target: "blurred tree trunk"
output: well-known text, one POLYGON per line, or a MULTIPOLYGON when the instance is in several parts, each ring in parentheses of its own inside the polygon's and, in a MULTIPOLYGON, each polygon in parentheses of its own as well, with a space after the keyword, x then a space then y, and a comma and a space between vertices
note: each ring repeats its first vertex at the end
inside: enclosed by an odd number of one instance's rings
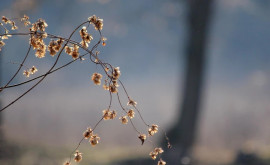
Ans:
POLYGON ((187 3, 189 10, 188 19, 187 17, 188 25, 188 38, 186 50, 186 72, 183 100, 181 109, 181 113, 179 115, 177 123, 169 133, 169 136, 173 145, 172 152, 169 152, 168 158, 171 164, 179 163, 182 159, 183 164, 188 164, 192 146, 196 135, 196 128, 200 110, 200 98, 203 85, 203 80, 205 65, 205 56, 207 41, 208 28, 210 20, 213 0, 188 0, 187 3))

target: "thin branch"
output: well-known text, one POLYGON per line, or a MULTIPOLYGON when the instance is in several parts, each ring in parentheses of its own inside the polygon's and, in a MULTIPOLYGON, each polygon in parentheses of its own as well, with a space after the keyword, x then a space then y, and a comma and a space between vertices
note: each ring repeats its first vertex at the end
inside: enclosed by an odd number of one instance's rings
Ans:
MULTIPOLYGON (((31 79, 17 84, 4 87, 0 87, 0 91, 1 90, 5 88, 10 88, 18 86, 23 85, 30 82, 45 76, 46 74, 50 74, 67 66, 81 58, 88 54, 95 56, 92 52, 95 50, 100 43, 101 42, 101 38, 92 48, 90 51, 87 49, 83 47, 78 43, 74 41, 71 41, 75 43, 86 51, 88 52, 88 53, 84 53, 86 54, 80 56, 80 57, 69 62, 56 69, 53 70, 48 73, 46 73, 37 77, 31 79)), ((112 66, 110 64, 106 63, 104 63, 99 60, 100 61, 96 64, 106 65, 110 65, 112 69, 112 66)), ((65 40, 69 40, 61 37, 60 37, 49 34, 47 35, 54 36, 56 38, 61 38, 65 40)), ((105 68, 102 69, 105 70, 105 68)), ((95 61, 94 63, 96 63, 95 61)))
MULTIPOLYGON (((150 125, 146 123, 144 119, 141 114, 141 113, 137 107, 136 106, 132 106, 135 108, 139 115, 141 119, 146 126, 150 127, 150 125)), ((129 100, 130 100, 130 98, 128 94, 126 89, 121 80, 119 80, 119 81, 125 92, 129 100)))
POLYGON ((6 84, 3 88, 1 88, 0 92, 4 91, 2 90, 4 89, 8 86, 17 75, 24 64, 30 52, 32 46, 31 45, 30 43, 29 46, 29 47, 25 57, 24 58, 22 62, 16 72, 13 76, 6 84))
MULTIPOLYGON (((64 46, 63 46, 58 54, 57 58, 53 65, 45 75, 35 84, 29 89, 13 101, 6 106, 1 109, 0 112, 4 111, 7 108, 16 102, 32 90, 39 84, 44 80, 49 73, 50 72, 51 72, 57 63, 65 47, 68 43, 69 41, 67 41, 64 46)), ((70 34, 69 39, 70 40, 70 39, 73 35, 77 29, 78 29, 84 24, 88 22, 87 20, 86 22, 84 22, 81 24, 70 34)))
POLYGON ((76 147, 71 153, 69 158, 69 162, 71 162, 71 158, 74 152, 76 152, 77 148, 78 149, 85 137, 83 137, 80 141, 76 147))
MULTIPOLYGON (((120 99, 119 95, 117 92, 117 97, 120 105, 123 111, 127 114, 127 112, 123 106, 120 99)), ((128 116, 130 120, 130 122, 134 129, 138 134, 141 134, 137 129, 132 121, 132 119, 128 116)))

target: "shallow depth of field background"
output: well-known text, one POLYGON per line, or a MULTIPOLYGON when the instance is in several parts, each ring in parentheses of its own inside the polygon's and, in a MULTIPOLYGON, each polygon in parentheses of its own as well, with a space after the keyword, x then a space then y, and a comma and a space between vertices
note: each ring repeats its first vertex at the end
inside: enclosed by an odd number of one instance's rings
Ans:
MULTIPOLYGON (((185 45, 187 37, 187 9, 184 1, 170 0, 151 0, 145 1, 117 0, 0 0, 0 16, 4 15, 9 18, 21 16, 26 13, 32 22, 39 18, 45 19, 48 24, 47 32, 67 37, 75 27, 92 15, 96 15, 104 19, 103 35, 108 38, 107 46, 99 48, 102 59, 121 69, 121 79, 124 83, 131 97, 138 102, 138 106, 146 120, 150 123, 155 123, 167 130, 176 122, 182 100, 185 66, 185 45)), ((202 164, 228 164, 234 161, 237 152, 254 153, 261 159, 266 160, 270 158, 270 49, 270 2, 266 0, 216 0, 209 32, 209 41, 207 45, 206 68, 205 72, 203 93, 201 97, 201 111, 197 136, 194 148, 194 157, 202 164)), ((102 114, 102 110, 107 107, 109 99, 108 93, 100 87, 93 85, 90 78, 93 72, 101 72, 100 68, 88 62, 79 63, 79 61, 47 77, 43 83, 3 113, 3 125, 5 138, 11 147, 9 152, 15 156, 4 162, 10 164, 61 164, 75 147, 80 139, 84 130, 89 126, 93 126, 99 119, 102 114)), ((140 157, 147 157, 152 148, 151 143, 141 146, 136 133, 130 125, 122 125, 119 120, 101 122, 96 132, 101 136, 100 144, 94 148, 85 142, 80 149, 83 153, 84 158, 81 164, 111 164, 116 161, 140 157)), ((6 43, 1 55, 1 62, 2 86, 19 67, 9 62, 20 62, 27 50, 28 39, 24 37, 12 37, 6 43)), ((36 65, 41 73, 52 65, 53 59, 49 54, 43 59, 35 59, 33 51, 28 66, 36 65)), ((27 88, 22 86, 1 93, 0 98, 4 106, 27 88)), ((146 129, 139 119, 134 121, 140 129, 146 129)), ((13 83, 17 83, 26 80, 21 74, 13 83)), ((115 98, 113 109, 120 110, 115 98)), ((64 54, 64 61, 71 60, 70 56, 64 54)), ((154 137, 154 142, 160 142, 159 137, 154 137)), ((128 102, 122 93, 123 103, 128 102)), ((96 33, 92 28, 91 33, 96 33)))

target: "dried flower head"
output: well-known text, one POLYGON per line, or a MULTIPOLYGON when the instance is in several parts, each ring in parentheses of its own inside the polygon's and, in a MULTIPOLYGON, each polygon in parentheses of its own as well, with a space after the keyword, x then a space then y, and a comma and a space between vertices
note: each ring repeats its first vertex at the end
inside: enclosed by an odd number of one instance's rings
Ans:
POLYGON ((107 66, 105 69, 106 73, 107 72, 110 70, 107 66))
POLYGON ((112 111, 111 112, 110 119, 114 119, 116 116, 116 111, 114 110, 112 111))
POLYGON ((74 60, 78 58, 79 56, 79 46, 78 45, 74 45, 73 50, 71 53, 71 55, 74 60))
MULTIPOLYGON (((54 48, 57 52, 59 51, 62 46, 63 40, 64 39, 60 38, 56 41, 56 44, 54 48)), ((47 34, 47 33, 46 32, 46 34, 47 34)))
POLYGON ((102 30, 103 28, 103 19, 99 19, 101 18, 95 16, 95 15, 92 16, 87 19, 89 20, 91 24, 93 24, 96 30, 102 30))
POLYGON ((10 21, 11 27, 12 25, 11 30, 15 30, 19 28, 16 26, 14 21, 10 21))
POLYGON ((104 120, 108 120, 111 119, 111 111, 108 109, 104 110, 103 111, 103 118, 104 120))
POLYGON ((91 136, 89 141, 91 144, 93 146, 97 145, 99 143, 100 137, 99 138, 97 134, 95 135, 93 135, 91 136))
POLYGON ((158 132, 158 125, 153 124, 148 130, 149 135, 152 136, 156 133, 158 132))
POLYGON ((75 162, 80 162, 82 159, 82 153, 78 153, 80 152, 77 150, 74 155, 75 156, 74 159, 75 162))
POLYGON ((90 43, 92 41, 90 40, 94 40, 93 39, 92 35, 88 34, 84 37, 85 42, 90 43))
POLYGON ((95 28, 98 30, 102 30, 103 28, 103 19, 98 19, 95 24, 95 28))
POLYGON ((101 38, 102 42, 102 45, 105 46, 106 46, 106 42, 107 38, 103 37, 101 38))
POLYGON ((49 25, 44 21, 46 20, 44 20, 40 18, 41 19, 38 19, 34 24, 33 22, 31 29, 30 27, 30 31, 34 31, 35 32, 39 30, 42 32, 44 32, 46 27, 49 25))
POLYGON ((157 152, 151 151, 149 154, 152 159, 155 160, 158 154, 157 152))
POLYGON ((141 140, 142 144, 143 145, 146 139, 146 135, 145 134, 141 134, 137 137, 141 140))
POLYGON ((113 78, 112 81, 112 85, 116 87, 119 87, 119 85, 116 79, 113 78))
POLYGON ((28 16, 24 14, 24 15, 21 19, 21 21, 29 20, 29 17, 28 16))
POLYGON ((117 87, 114 85, 112 83, 109 87, 109 91, 113 93, 117 93, 118 91, 117 87))
POLYGON ((58 39, 57 41, 51 40, 48 46, 48 51, 49 51, 51 56, 54 56, 60 49, 62 45, 63 41, 62 39, 58 39))
POLYGON ((73 51, 71 55, 74 60, 78 58, 79 56, 79 52, 75 51, 73 51))
POLYGON ((162 148, 158 147, 160 148, 156 148, 153 150, 159 154, 163 153, 164 152, 162 148))
POLYGON ((53 49, 49 44, 48 48, 48 52, 49 51, 51 56, 55 56, 57 52, 56 53, 55 49, 53 49))
POLYGON ((30 77, 30 72, 28 70, 24 70, 23 73, 24 76, 26 77, 30 77))
POLYGON ((34 66, 32 66, 29 70, 30 73, 33 74, 37 72, 39 70, 34 66))
POLYGON ((137 104, 138 103, 133 100, 131 99, 130 98, 127 104, 127 105, 136 106, 137 104))
POLYGON ((48 51, 49 51, 51 56, 53 56, 58 52, 53 48, 56 46, 56 42, 53 40, 51 40, 48 46, 48 51))
POLYGON ((29 22, 29 17, 26 15, 24 15, 21 19, 22 22, 24 22, 24 26, 27 26, 31 24, 30 20, 29 22))
POLYGON ((155 148, 153 152, 152 150, 149 155, 150 155, 153 160, 155 160, 158 154, 159 154, 163 153, 163 149, 161 148, 155 148))
POLYGON ((81 30, 79 32, 82 39, 83 40, 79 43, 84 47, 87 48, 88 47, 88 43, 90 43, 93 38, 92 35, 88 34, 87 29, 84 25, 81 30))
POLYGON ((44 31, 41 35, 42 40, 43 39, 47 38, 48 34, 45 32, 44 31))
POLYGON ((46 45, 44 43, 40 43, 40 45, 36 51, 35 56, 36 54, 36 57, 40 58, 44 58, 46 53, 46 45))
POLYGON ((36 57, 41 58, 45 57, 46 49, 47 46, 45 44, 43 40, 43 36, 41 35, 31 35, 30 39, 29 40, 30 45, 33 46, 33 49, 36 49, 36 54, 35 52, 36 57))
POLYGON ((158 160, 158 165, 166 165, 166 162, 164 161, 160 158, 159 162, 158 160))
POLYGON ((89 126, 87 129, 83 134, 83 135, 85 138, 86 139, 90 138, 92 136, 93 132, 93 131, 89 126))
POLYGON ((129 112, 128 110, 127 114, 129 118, 134 118, 135 114, 135 113, 133 109, 129 109, 129 112))
POLYGON ((98 64, 99 62, 99 60, 96 56, 95 61, 95 63, 98 64))
POLYGON ((117 80, 120 76, 121 74, 120 69, 121 68, 117 67, 113 69, 113 78, 117 80))
POLYGON ((86 34, 87 36, 87 30, 86 26, 83 26, 81 30, 79 32, 82 39, 86 34))
POLYGON ((2 17, 2 23, 3 21, 6 25, 9 21, 9 19, 7 17, 3 16, 2 17))
POLYGON ((5 35, 4 34, 1 38, 4 40, 5 39, 9 39, 7 38, 12 36, 10 35, 6 35, 6 32, 5 35))
POLYGON ((105 120, 114 119, 116 116, 116 111, 115 110, 111 111, 108 109, 104 110, 103 111, 103 119, 105 120))
POLYGON ((103 89, 105 90, 109 90, 109 86, 105 84, 103 84, 103 89))
POLYGON ((122 124, 127 124, 128 122, 128 117, 127 116, 123 116, 119 118, 121 120, 122 124))
POLYGON ((98 73, 93 73, 93 74, 91 78, 95 85, 100 85, 101 83, 102 75, 98 73))
POLYGON ((71 55, 73 51, 73 48, 68 46, 65 46, 65 52, 69 55, 71 55))
POLYGON ((83 40, 79 43, 83 46, 81 47, 88 48, 89 46, 87 42, 84 41, 86 40, 83 40))
POLYGON ((93 23, 97 21, 97 17, 94 15, 90 17, 87 19, 91 22, 89 23, 93 23))

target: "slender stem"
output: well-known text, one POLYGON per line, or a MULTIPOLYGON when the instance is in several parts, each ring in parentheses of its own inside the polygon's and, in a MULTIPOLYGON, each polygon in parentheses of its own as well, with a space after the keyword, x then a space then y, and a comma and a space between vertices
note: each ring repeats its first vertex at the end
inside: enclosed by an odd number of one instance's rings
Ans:
MULTIPOLYGON (((83 57, 89 53, 91 56, 95 54, 91 53, 95 50, 100 43, 101 40, 99 40, 92 48, 90 51, 85 48, 84 48, 78 43, 74 41, 71 41, 77 44, 76 45, 80 46, 82 48, 88 52, 88 53, 85 54, 80 56, 80 57, 69 62, 64 65, 63 65, 60 67, 49 72, 48 74, 50 74, 65 67, 78 60, 78 59, 83 57)), ((47 73, 44 74, 39 76, 23 82, 18 84, 8 86, 4 87, 0 87, 0 91, 1 90, 5 88, 10 88, 22 85, 30 82, 45 76, 47 73)), ((96 64, 109 65, 112 67, 110 64, 106 63, 104 63, 99 60, 99 63, 96 64)), ((56 38, 61 38, 65 40, 69 40, 61 37, 58 37, 56 38)), ((47 35, 53 36, 55 35, 51 35, 49 34, 47 35)), ((104 68, 103 68, 104 70, 106 69, 104 68)), ((94 63, 96 63, 95 61, 94 63)))
POLYGON ((2 90, 6 88, 17 75, 24 64, 28 56, 32 46, 29 44, 29 47, 25 57, 24 58, 22 62, 16 72, 13 76, 6 84, 2 89, 1 87, 2 91, 1 89, 0 92, 4 91, 2 90))
MULTIPOLYGON (((7 88, 17 87, 18 86, 23 85, 30 82, 45 76, 46 74, 46 73, 44 74, 39 76, 23 82, 16 84, 4 87, 1 87, 0 89, 7 88)), ((62 65, 62 66, 55 69, 49 72, 48 74, 50 74, 67 66, 76 61, 77 59, 74 60, 69 62, 64 65, 62 65)), ((79 57, 83 57, 87 54, 89 53, 87 53, 81 56, 79 57)))
POLYGON ((29 35, 34 33, 32 32, 28 33, 10 33, 0 34, 0 36, 4 36, 11 35, 11 36, 18 35, 29 35))
POLYGON ((35 84, 29 89, 13 101, 6 106, 1 109, 0 112, 4 111, 7 108, 16 102, 32 90, 39 84, 44 80, 49 73, 50 72, 51 72, 56 65, 65 47, 66 46, 73 35, 77 29, 78 29, 84 24, 88 22, 87 20, 86 22, 84 22, 81 24, 76 28, 75 29, 70 35, 68 39, 70 39, 67 41, 66 42, 64 46, 63 46, 58 54, 57 58, 54 63, 53 65, 45 75, 35 84))
MULTIPOLYGON (((75 149, 71 152, 69 159, 69 162, 71 162, 71 158, 73 154, 80 146, 82 142, 85 138, 84 136, 79 142, 75 149)), ((94 126, 92 131, 94 131, 99 124, 103 119, 105 117, 103 117, 94 125, 96 126, 94 126)))
POLYGON ((84 136, 80 141, 76 147, 71 153, 69 158, 69 162, 71 162, 71 158, 73 154, 79 147, 84 139, 84 136))
MULTIPOLYGON (((135 108, 139 115, 141 119, 146 126, 150 127, 150 125, 146 123, 144 119, 141 114, 141 113, 137 107, 136 106, 132 106, 135 108)), ((130 98, 128 94, 126 89, 121 80, 119 80, 119 81, 125 92, 129 100, 130 100, 130 98)))
MULTIPOLYGON (((123 106, 120 99, 119 95, 117 92, 117 97, 120 105, 123 111, 127 114, 127 112, 123 106)), ((130 120, 130 122, 134 129, 138 134, 141 134, 137 129, 134 124, 131 118, 128 116, 130 120)))

